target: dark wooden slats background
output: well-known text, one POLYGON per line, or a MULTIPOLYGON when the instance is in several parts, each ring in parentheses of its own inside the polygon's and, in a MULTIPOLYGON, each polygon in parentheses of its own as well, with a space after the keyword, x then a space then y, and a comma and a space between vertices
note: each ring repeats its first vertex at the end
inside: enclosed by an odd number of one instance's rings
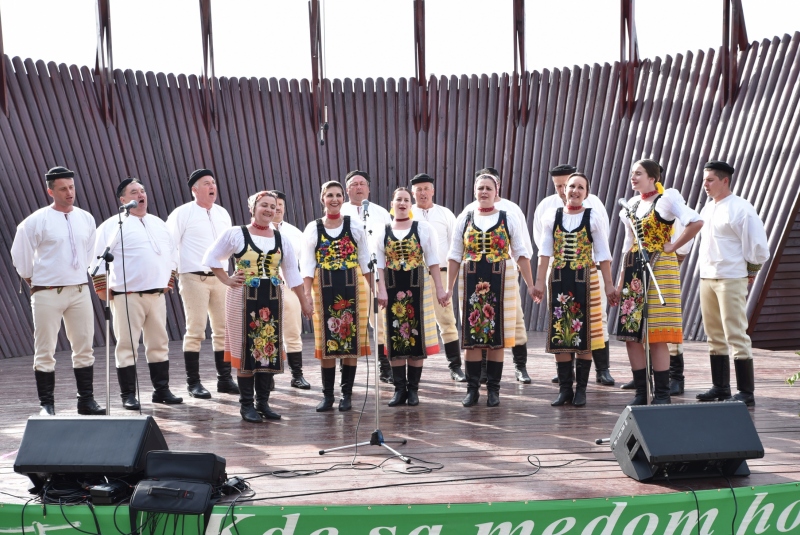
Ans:
MULTIPOLYGON (((318 194, 321 183, 359 167, 373 175, 372 200, 386 206, 392 190, 423 170, 437 179, 437 201, 458 213, 472 198, 472 174, 488 164, 501 170, 503 195, 518 203, 532 221, 535 206, 554 191, 547 170, 558 163, 573 163, 590 176, 593 192, 603 199, 612 217, 612 245, 617 270, 623 236, 615 200, 631 195, 627 179, 631 162, 643 157, 655 158, 666 168, 666 186, 678 188, 693 208, 700 210, 707 200, 701 188, 703 162, 720 158, 736 164, 734 191, 752 202, 765 222, 775 260, 764 267, 755 284, 747 307, 757 344, 778 348, 798 346, 800 247, 797 218, 800 183, 800 33, 754 44, 740 56, 741 89, 734 103, 721 107, 719 54, 713 50, 644 61, 639 70, 635 108, 630 116, 619 115, 618 63, 531 72, 528 124, 517 124, 508 74, 431 78, 428 82, 429 131, 415 131, 414 116, 420 90, 416 79, 325 80, 329 127, 320 146, 307 80, 219 78, 220 130, 206 131, 197 76, 115 71, 116 123, 106 126, 102 116, 100 87, 88 68, 7 58, 10 115, 0 115, 0 174, 6 187, 0 199, 0 291, 2 295, 0 353, 5 357, 32 354, 32 323, 27 289, 21 292, 9 252, 17 223, 48 201, 42 174, 52 165, 64 165, 78 172, 78 203, 100 222, 116 213, 115 185, 123 178, 137 175, 149 188, 151 211, 163 218, 191 197, 184 180, 194 168, 214 168, 220 185, 220 199, 237 223, 247 222, 245 199, 256 190, 277 187, 289 195, 288 220, 300 226, 320 215, 318 194)), ((683 263, 685 334, 690 339, 704 338, 698 302, 697 258, 695 252, 683 263)), ((168 328, 171 339, 181 338, 184 318, 177 295, 170 296, 168 328)), ((545 309, 526 300, 524 308, 530 330, 543 330, 545 309)), ((96 300, 96 345, 104 344, 101 309, 96 300)), ((62 334, 58 349, 68 348, 62 334)))

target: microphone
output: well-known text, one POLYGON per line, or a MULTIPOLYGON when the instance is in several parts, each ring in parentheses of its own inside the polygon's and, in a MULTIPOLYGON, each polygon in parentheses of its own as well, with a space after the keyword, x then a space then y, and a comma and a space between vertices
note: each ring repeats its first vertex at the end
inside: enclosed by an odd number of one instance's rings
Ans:
POLYGON ((630 206, 629 206, 624 198, 620 198, 619 200, 618 198, 618 205, 622 207, 626 212, 630 219, 631 210, 630 206))
POLYGON ((124 209, 127 213, 128 212, 133 208, 134 208, 138 205, 138 201, 137 200, 133 200, 125 204, 120 207, 120 211, 124 209))
POLYGON ((362 210, 363 210, 362 218, 365 222, 369 216, 368 209, 370 202, 366 199, 365 199, 361 201, 362 210))

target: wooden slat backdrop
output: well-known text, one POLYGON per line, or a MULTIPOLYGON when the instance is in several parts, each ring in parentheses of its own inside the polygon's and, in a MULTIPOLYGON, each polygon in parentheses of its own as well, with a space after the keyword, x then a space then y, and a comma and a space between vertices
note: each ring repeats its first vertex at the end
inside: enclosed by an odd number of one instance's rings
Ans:
MULTIPOLYGON (((0 114, 0 173, 6 186, 1 201, 0 291, 2 295, 0 353, 4 357, 32 354, 32 323, 27 289, 21 292, 9 252, 17 223, 48 201, 42 175, 50 166, 64 165, 78 172, 78 205, 94 214, 98 223, 117 212, 112 190, 123 177, 138 176, 148 186, 151 211, 162 218, 191 197, 184 180, 193 169, 206 166, 216 171, 221 201, 237 223, 247 222, 245 200, 256 189, 279 188, 289 195, 287 219, 299 226, 320 215, 318 193, 321 182, 343 178, 348 170, 359 168, 373 175, 372 200, 386 206, 391 191, 421 171, 437 178, 437 201, 458 213, 470 200, 473 171, 488 165, 501 170, 503 194, 520 205, 531 223, 535 206, 554 191, 547 170, 558 163, 573 163, 592 178, 592 192, 604 200, 612 218, 612 247, 617 271, 623 237, 615 200, 632 195, 627 180, 631 162, 646 156, 661 162, 666 170, 665 186, 678 188, 693 208, 700 210, 707 200, 701 188, 703 162, 722 158, 737 166, 733 191, 752 202, 765 222, 773 255, 777 254, 782 265, 769 263, 757 278, 747 306, 756 343, 784 347, 800 345, 795 322, 777 321, 782 317, 796 319, 798 254, 797 222, 800 188, 800 33, 754 44, 740 56, 741 88, 736 102, 721 108, 719 52, 711 50, 645 61, 639 69, 635 108, 630 116, 619 115, 618 63, 531 72, 528 123, 516 125, 509 75, 430 77, 428 84, 429 130, 416 132, 413 123, 419 89, 417 79, 324 80, 329 126, 322 146, 312 117, 309 81, 220 77, 219 131, 204 129, 201 96, 197 76, 119 71, 113 73, 118 101, 116 124, 106 126, 101 115, 99 85, 88 68, 8 57, 9 116, 0 114)), ((683 265, 685 333, 691 340, 704 338, 698 303, 697 257, 693 252, 683 265)), ((169 296, 168 330, 172 340, 182 337, 184 317, 177 295, 169 296)), ((529 329, 544 329, 544 309, 524 298, 529 329)), ((95 344, 104 344, 100 303, 95 299, 95 344)), ((68 348, 62 333, 58 350, 68 348)))

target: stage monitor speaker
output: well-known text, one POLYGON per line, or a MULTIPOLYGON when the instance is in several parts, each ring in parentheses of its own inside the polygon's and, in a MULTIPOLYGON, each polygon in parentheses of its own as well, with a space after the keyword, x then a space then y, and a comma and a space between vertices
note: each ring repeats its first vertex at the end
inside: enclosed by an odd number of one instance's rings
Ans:
POLYGON ((145 468, 146 453, 153 450, 168 450, 167 444, 154 419, 150 416, 113 417, 93 416, 85 417, 35 416, 28 420, 14 465, 15 472, 28 475, 36 487, 54 475, 69 474, 91 476, 106 476, 123 477, 143 473, 145 468))
POLYGON ((661 481, 669 479, 750 475, 746 459, 763 458, 764 450, 746 405, 741 402, 722 402, 718 403, 696 403, 641 406, 628 406, 621 414, 613 430, 610 441, 611 448, 623 472, 628 476, 639 481, 661 481))

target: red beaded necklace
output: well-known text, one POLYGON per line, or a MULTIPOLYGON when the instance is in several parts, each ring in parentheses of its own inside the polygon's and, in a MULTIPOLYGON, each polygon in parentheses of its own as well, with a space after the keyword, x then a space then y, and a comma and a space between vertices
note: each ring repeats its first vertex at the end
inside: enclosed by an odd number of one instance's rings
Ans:
POLYGON ((326 214, 326 217, 329 219, 338 219, 341 217, 341 213, 336 213, 338 214, 326 214))
POLYGON ((253 227, 254 228, 261 231, 265 231, 270 227, 268 226, 262 226, 254 222, 250 223, 253 227))
POLYGON ((646 200, 654 196, 658 193, 658 190, 657 189, 650 192, 644 193, 641 194, 642 200, 646 200))
POLYGON ((479 207, 479 212, 484 213, 488 213, 493 211, 496 209, 493 207, 487 208, 479 207))
POLYGON ((583 209, 584 208, 582 205, 576 206, 574 206, 567 204, 566 207, 568 211, 578 211, 583 209))
POLYGON ((410 218, 408 217, 404 218, 395 218, 394 221, 397 222, 404 222, 410 220, 410 218))

